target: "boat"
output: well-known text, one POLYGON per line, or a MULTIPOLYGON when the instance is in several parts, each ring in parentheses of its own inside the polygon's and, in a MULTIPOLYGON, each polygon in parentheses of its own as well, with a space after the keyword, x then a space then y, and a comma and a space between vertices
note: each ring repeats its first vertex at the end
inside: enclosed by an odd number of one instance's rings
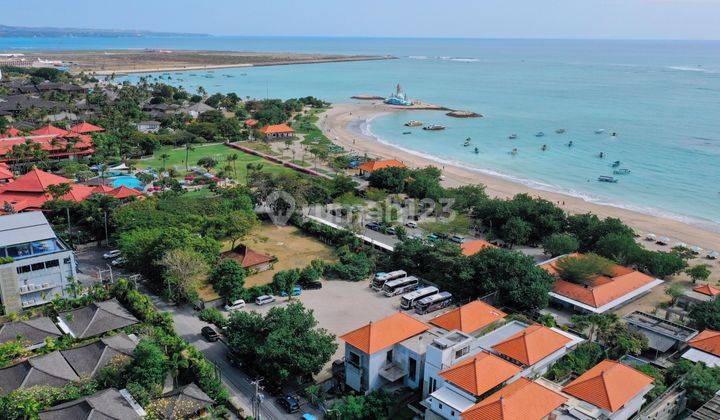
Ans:
POLYGON ((612 172, 616 175, 625 175, 630 174, 631 171, 629 169, 623 168, 619 168, 617 169, 616 169, 612 172))
POLYGON ((519 149, 515 148, 509 153, 512 155, 516 155, 518 154, 518 150, 519 149))
POLYGON ((467 138, 464 143, 465 148, 466 147, 470 145, 471 138, 467 138))
POLYGON ((479 154, 479 150, 476 146, 474 149, 474 153, 477 154, 479 154))
POLYGON ((535 136, 536 137, 541 137, 545 136, 545 133, 541 131, 541 132, 536 133, 535 136))
POLYGON ((566 133, 566 129, 562 128, 558 129, 557 129, 554 131, 558 134, 562 134, 566 133))
POLYGON ((613 169, 614 168, 616 168, 620 166, 621 162, 618 160, 616 161, 612 164, 613 169))
POLYGON ((406 135, 412 134, 412 132, 408 131, 406 131, 401 134, 406 135))
POLYGON ((507 138, 512 140, 514 139, 518 139, 516 138, 518 137, 517 134, 512 134, 507 138))
POLYGON ((602 134, 606 131, 603 129, 597 129, 596 131, 595 129, 595 134, 602 134))
POLYGON ((598 179, 599 182, 613 183, 617 183, 618 181, 619 180, 611 176, 599 176, 598 179))
POLYGON ((416 120, 413 120, 406 122, 404 125, 408 127, 416 127, 421 126, 424 124, 420 121, 416 120))
POLYGON ((424 125, 423 130, 432 131, 438 131, 443 130, 447 127, 441 125, 435 124, 430 124, 432 125, 425 126, 424 125))

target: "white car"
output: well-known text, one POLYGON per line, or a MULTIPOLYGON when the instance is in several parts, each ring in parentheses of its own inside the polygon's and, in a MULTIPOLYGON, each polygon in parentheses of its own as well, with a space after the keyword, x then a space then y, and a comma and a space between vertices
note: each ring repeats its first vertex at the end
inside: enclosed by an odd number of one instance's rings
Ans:
POLYGON ((255 303, 257 306, 261 306, 275 301, 275 297, 268 295, 263 295, 256 298, 255 303))
POLYGON ((121 258, 117 258, 111 261, 111 266, 116 267, 121 266, 127 263, 127 260, 123 257, 119 257, 121 258))
POLYGON ((245 301, 241 299, 239 299, 225 305, 224 308, 226 311, 233 312, 245 307, 245 301))
POLYGON ((405 226, 409 228, 416 229, 418 228, 417 222, 409 221, 405 223, 405 226))
POLYGON ((103 258, 106 259, 114 259, 120 256, 121 255, 121 251, 119 250, 112 250, 103 254, 103 258))

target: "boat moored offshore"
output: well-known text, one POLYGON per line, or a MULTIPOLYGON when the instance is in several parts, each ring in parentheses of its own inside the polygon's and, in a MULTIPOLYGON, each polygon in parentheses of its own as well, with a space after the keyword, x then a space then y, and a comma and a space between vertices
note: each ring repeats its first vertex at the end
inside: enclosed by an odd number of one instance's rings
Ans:
POLYGON ((613 183, 617 183, 618 181, 619 180, 611 176, 599 176, 598 179, 599 182, 613 183))
POLYGON ((411 120, 407 122, 404 125, 408 127, 418 127, 423 125, 424 124, 420 121, 416 120, 411 120))
POLYGON ((436 124, 432 124, 423 127, 423 130, 432 131, 438 131, 443 130, 447 127, 440 125, 436 124))

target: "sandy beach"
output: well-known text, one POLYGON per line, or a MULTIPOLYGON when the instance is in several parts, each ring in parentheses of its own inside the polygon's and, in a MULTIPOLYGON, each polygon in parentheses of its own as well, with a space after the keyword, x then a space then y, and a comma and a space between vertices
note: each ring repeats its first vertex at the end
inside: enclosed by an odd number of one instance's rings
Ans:
MULTIPOLYGON (((569 213, 594 213, 601 217, 614 217, 619 218, 642 234, 651 233, 669 237, 672 245, 676 242, 684 242, 691 246, 697 245, 707 250, 720 250, 720 234, 695 226, 678 221, 616 207, 592 203, 564 194, 533 189, 521 184, 468 169, 447 164, 443 164, 380 142, 376 139, 348 128, 351 123, 368 120, 390 112, 403 112, 402 110, 384 105, 379 101, 364 101, 355 103, 336 104, 320 118, 319 125, 326 135, 337 144, 349 150, 375 158, 394 158, 402 161, 410 167, 425 167, 430 165, 443 168, 443 184, 447 187, 471 184, 484 184, 490 196, 506 198, 521 193, 527 193, 533 196, 541 197, 558 204, 569 213)), ((643 241, 648 248, 659 249, 655 244, 643 241)), ((659 247, 666 249, 670 247, 659 247)))

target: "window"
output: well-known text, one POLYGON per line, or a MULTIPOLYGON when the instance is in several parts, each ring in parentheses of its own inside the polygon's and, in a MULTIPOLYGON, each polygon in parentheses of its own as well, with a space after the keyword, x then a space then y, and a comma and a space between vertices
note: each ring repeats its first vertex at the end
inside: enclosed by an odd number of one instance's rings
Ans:
POLYGON ((409 374, 409 378, 413 381, 415 381, 416 376, 417 362, 415 358, 409 357, 409 368, 408 366, 409 374))
POLYGON ((21 266, 16 268, 16 270, 18 274, 27 273, 31 271, 31 266, 29 265, 25 265, 27 266, 21 266))
POLYGON ((436 379, 431 377, 430 379, 429 386, 429 393, 433 393, 436 389, 437 384, 436 383, 436 379))
POLYGON ((465 355, 469 352, 469 346, 466 346, 461 349, 456 351, 455 354, 455 358, 459 358, 465 355))
POLYGON ((51 260, 45 262, 45 267, 48 268, 58 267, 59 265, 59 260, 51 260))
POLYGON ((349 352, 349 363, 355 366, 360 366, 360 363, 361 359, 359 355, 353 352, 349 352))
POLYGON ((455 414, 454 410, 451 410, 451 416, 455 416, 455 414))
POLYGON ((393 351, 392 349, 388 351, 386 355, 386 360, 389 364, 390 363, 393 361, 393 351))
POLYGON ((439 409, 442 410, 443 408, 443 404, 441 403, 439 403, 439 409))
POLYGON ((70 264, 71 259, 68 257, 63 260, 63 264, 70 264))
POLYGON ((38 263, 35 263, 31 265, 32 271, 37 271, 46 269, 45 268, 45 264, 42 262, 38 263))
POLYGON ((9 257, 18 258, 30 256, 31 254, 30 244, 21 244, 7 247, 7 252, 9 257))

